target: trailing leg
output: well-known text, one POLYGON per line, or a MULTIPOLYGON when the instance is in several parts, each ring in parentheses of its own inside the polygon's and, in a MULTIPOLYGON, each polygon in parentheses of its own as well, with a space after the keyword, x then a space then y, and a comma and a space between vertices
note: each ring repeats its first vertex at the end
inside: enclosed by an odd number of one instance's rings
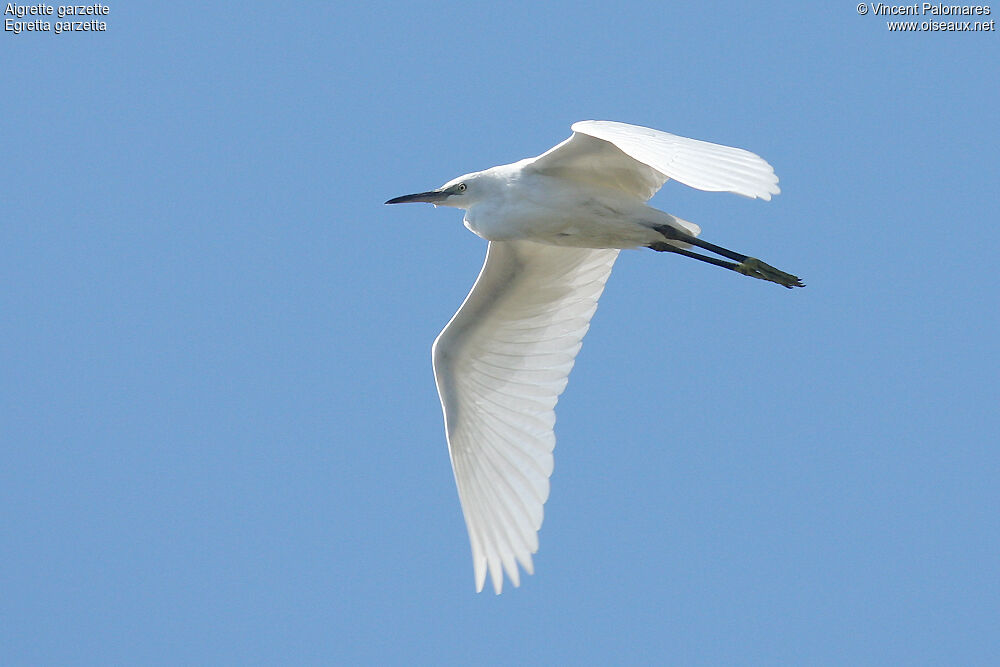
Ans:
POLYGON ((666 242, 651 242, 647 247, 659 252, 671 252, 735 271, 744 275, 776 283, 789 288, 805 286, 800 279, 793 275, 779 270, 758 259, 737 253, 702 240, 674 227, 667 225, 657 225, 652 228, 669 240, 678 241, 705 249, 713 253, 735 261, 729 262, 706 256, 678 247, 666 242))

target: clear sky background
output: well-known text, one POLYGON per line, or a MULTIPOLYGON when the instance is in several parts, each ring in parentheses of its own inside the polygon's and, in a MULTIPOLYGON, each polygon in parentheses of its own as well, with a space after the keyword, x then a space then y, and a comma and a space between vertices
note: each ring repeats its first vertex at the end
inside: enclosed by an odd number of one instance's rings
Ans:
POLYGON ((1000 659, 1000 443, 998 233, 998 32, 890 34, 883 17, 858 15, 855 3, 393 3, 107 2, 106 33, 0 35, 0 658, 2 664, 448 664, 996 664, 1000 659), (631 250, 620 257, 558 410, 556 464, 534 575, 502 593, 475 594, 468 542, 451 473, 430 365, 430 344, 472 287, 486 244, 462 227, 460 212, 427 206, 385 207, 386 198, 438 186, 456 175, 539 154, 568 136, 570 123, 583 118, 626 121, 755 151, 776 167, 783 193, 769 203, 666 184, 652 204, 703 226, 703 237, 801 275, 809 287, 792 291, 673 255, 631 250))

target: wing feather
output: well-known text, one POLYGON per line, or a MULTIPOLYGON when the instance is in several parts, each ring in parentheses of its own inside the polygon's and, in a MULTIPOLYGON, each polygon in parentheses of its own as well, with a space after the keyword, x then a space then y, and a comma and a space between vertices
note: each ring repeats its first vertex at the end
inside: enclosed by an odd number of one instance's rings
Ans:
POLYGON ((771 165, 754 153, 741 149, 688 138, 649 128, 611 121, 579 121, 572 126, 573 136, 531 161, 526 167, 538 171, 593 184, 615 187, 647 201, 667 180, 672 179, 694 188, 707 191, 723 191, 766 200, 779 193, 778 180, 771 165))
POLYGON ((528 574, 533 572, 532 554, 538 551, 538 538, 553 465, 555 405, 564 388, 618 251, 549 246, 526 241, 490 242, 482 272, 462 306, 435 341, 433 352, 435 376, 443 408, 450 455, 472 550, 476 588, 481 591, 488 573, 497 594, 502 590, 503 572, 516 587, 520 581, 518 563, 528 574))

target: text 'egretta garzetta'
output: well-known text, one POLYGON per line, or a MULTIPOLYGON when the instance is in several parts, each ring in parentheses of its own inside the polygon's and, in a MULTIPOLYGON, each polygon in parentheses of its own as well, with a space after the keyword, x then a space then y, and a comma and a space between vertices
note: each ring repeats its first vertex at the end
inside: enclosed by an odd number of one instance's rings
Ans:
POLYGON ((744 150, 690 139, 652 129, 610 121, 575 122, 571 137, 539 156, 461 176, 435 190, 394 198, 385 203, 424 202, 466 210, 464 225, 489 242, 485 264, 464 303, 434 342, 432 355, 436 381, 443 408, 450 456, 471 544, 477 592, 482 590, 488 570, 497 594, 502 590, 503 570, 515 586, 519 585, 518 563, 531 574, 553 466, 555 408, 619 250, 642 247, 679 254, 791 288, 803 286, 800 280, 761 261, 697 239, 700 227, 645 204, 669 178, 704 191, 724 191, 766 200, 780 192, 774 170, 763 158, 744 150), (690 251, 692 245, 711 252, 725 260, 690 251))

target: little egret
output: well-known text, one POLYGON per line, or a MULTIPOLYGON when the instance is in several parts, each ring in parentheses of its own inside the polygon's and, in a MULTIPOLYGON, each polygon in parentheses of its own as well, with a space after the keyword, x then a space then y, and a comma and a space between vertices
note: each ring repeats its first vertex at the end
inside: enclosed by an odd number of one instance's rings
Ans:
POLYGON ((488 570, 497 595, 502 591, 503 570, 515 587, 521 582, 517 562, 530 574, 553 466, 555 408, 620 249, 643 247, 682 255, 791 288, 803 286, 800 280, 763 262, 698 239, 700 227, 645 204, 669 178, 704 191, 724 191, 766 200, 780 192, 772 166, 749 151, 686 138, 652 129, 611 121, 583 121, 573 124, 571 137, 539 156, 461 176, 435 190, 393 198, 387 204, 420 202, 465 209, 464 225, 489 242, 484 266, 468 297, 432 345, 435 380, 443 408, 449 452, 471 544, 476 590, 481 592, 488 570), (724 260, 690 251, 691 245, 721 256, 724 260))

